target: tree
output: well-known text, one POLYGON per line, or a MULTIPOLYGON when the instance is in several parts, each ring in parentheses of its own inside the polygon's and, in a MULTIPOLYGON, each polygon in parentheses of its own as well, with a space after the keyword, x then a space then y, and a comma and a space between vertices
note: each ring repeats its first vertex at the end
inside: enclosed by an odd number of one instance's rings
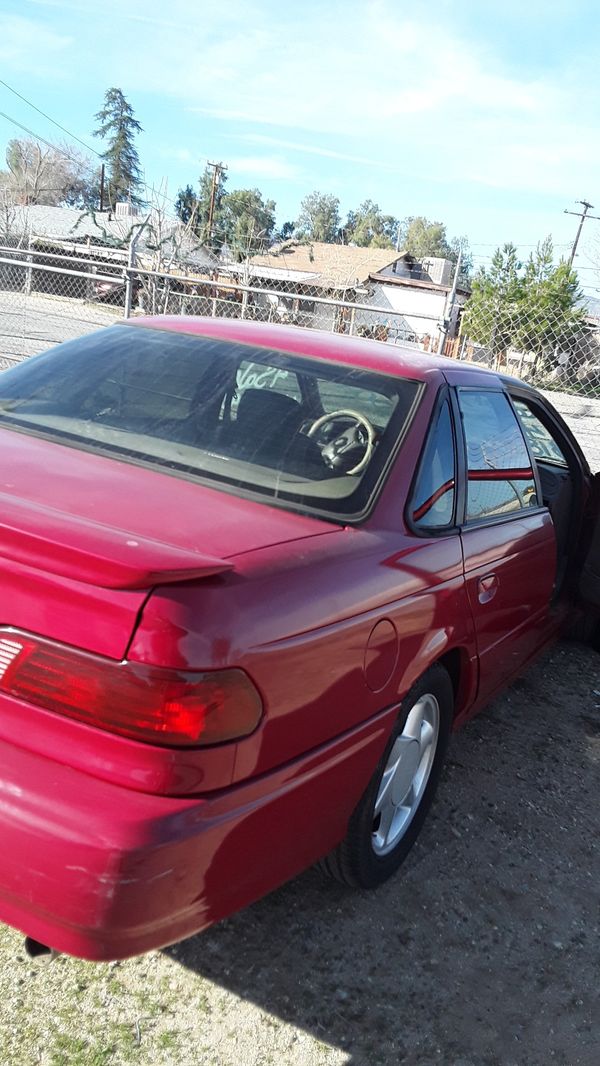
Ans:
POLYGON ((551 237, 547 237, 529 257, 522 281, 523 287, 521 319, 513 340, 515 347, 535 354, 537 367, 556 352, 569 353, 580 339, 584 327, 585 315, 581 302, 583 297, 575 271, 563 260, 556 267, 553 262, 553 249, 551 237))
POLYGON ((295 229, 295 224, 290 221, 286 221, 274 235, 274 239, 280 242, 284 242, 289 240, 293 237, 295 229))
POLYGON ((102 157, 108 165, 108 189, 109 201, 113 206, 119 200, 128 200, 137 205, 144 203, 139 194, 142 183, 139 157, 134 142, 135 135, 143 130, 141 124, 135 119, 133 110, 120 89, 112 87, 106 91, 104 98, 104 107, 94 116, 100 125, 94 132, 94 137, 109 138, 108 146, 102 157))
POLYGON ((271 200, 264 201, 259 189, 243 189, 224 194, 221 204, 220 227, 224 237, 236 258, 241 260, 254 253, 271 241, 275 226, 275 202, 271 200))
POLYGON ((179 190, 174 206, 176 214, 181 221, 186 225, 190 224, 194 230, 197 221, 199 209, 199 200, 190 183, 187 186, 179 190))
POLYGON ((193 187, 189 184, 179 191, 175 204, 175 210, 179 218, 185 223, 189 223, 194 234, 208 247, 216 251, 222 246, 224 239, 222 212, 227 177, 223 169, 218 168, 214 188, 214 197, 211 226, 211 202, 215 180, 215 172, 213 167, 207 166, 200 177, 198 193, 194 192, 193 187))
POLYGON ((331 243, 335 243, 338 238, 340 224, 339 205, 339 199, 331 194, 325 194, 315 191, 303 198, 300 207, 300 212, 296 224, 296 228, 300 236, 310 240, 331 243))
POLYGON ((450 253, 449 257, 452 262, 457 263, 460 254, 459 283, 463 285, 469 285, 473 271, 473 258, 470 249, 467 237, 463 235, 464 236, 452 238, 449 243, 450 249, 450 253))
POLYGON ((496 364, 502 361, 509 347, 535 354, 535 366, 550 363, 556 353, 572 351, 581 339, 584 328, 584 312, 580 305, 581 293, 575 272, 564 262, 554 265, 551 239, 547 237, 530 257, 524 269, 518 258, 515 246, 509 243, 495 252, 489 269, 481 269, 473 282, 472 294, 462 318, 461 331, 474 341, 488 348, 496 364))
POLYGON ((481 268, 473 282, 472 293, 462 318, 461 328, 473 341, 488 348, 496 362, 511 344, 512 338, 519 323, 524 289, 521 275, 522 263, 518 260, 516 247, 510 243, 496 250, 489 269, 481 268))
POLYGON ((27 229, 26 222, 22 208, 16 205, 12 194, 2 184, 0 173, 0 244, 5 245, 10 243, 14 247, 27 242, 27 229))
POLYGON ((445 225, 440 222, 432 222, 422 216, 409 216, 400 224, 399 245, 401 250, 419 260, 428 257, 452 258, 453 251, 447 239, 445 225))
POLYGON ((6 151, 7 170, 0 172, 0 184, 16 205, 39 204, 51 206, 61 205, 83 207, 95 206, 99 197, 99 172, 92 165, 89 159, 67 146, 50 146, 41 144, 33 138, 9 140, 6 151))
POLYGON ((61 205, 87 210, 97 208, 100 203, 100 185, 101 179, 100 168, 86 171, 81 171, 73 174, 64 189, 61 201, 61 205))
POLYGON ((369 246, 373 247, 390 248, 394 247, 399 224, 397 219, 390 215, 384 215, 378 204, 370 200, 365 200, 356 211, 349 211, 345 225, 341 232, 345 243, 352 243, 362 247, 369 246))
POLYGON ((464 236, 448 239, 445 224, 431 221, 423 216, 409 216, 400 223, 397 233, 398 248, 418 260, 430 257, 440 257, 456 263, 460 253, 461 261, 459 281, 464 285, 469 283, 473 268, 473 262, 467 238, 464 236))

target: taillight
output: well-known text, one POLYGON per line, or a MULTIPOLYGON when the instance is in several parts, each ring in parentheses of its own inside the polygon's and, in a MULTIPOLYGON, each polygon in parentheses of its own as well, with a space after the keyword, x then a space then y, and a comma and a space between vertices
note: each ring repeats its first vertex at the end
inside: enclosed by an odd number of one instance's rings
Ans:
POLYGON ((150 666, 129 661, 117 662, 13 630, 0 630, 0 691, 41 707, 109 731, 139 740, 170 746, 208 746, 248 736, 259 723, 263 710, 260 695, 246 674, 237 668, 205 672, 186 672, 150 666))

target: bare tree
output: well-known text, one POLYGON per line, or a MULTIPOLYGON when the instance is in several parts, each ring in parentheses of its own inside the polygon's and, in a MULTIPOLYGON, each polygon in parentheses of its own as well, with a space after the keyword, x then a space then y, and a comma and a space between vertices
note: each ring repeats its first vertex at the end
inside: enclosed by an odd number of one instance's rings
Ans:
POLYGON ((0 184, 0 244, 15 247, 20 247, 26 244, 28 239, 27 227, 22 208, 14 203, 10 189, 0 184))
POLYGON ((6 151, 7 170, 0 173, 0 185, 9 191, 15 204, 39 204, 51 206, 63 205, 86 207, 96 202, 98 195, 98 173, 87 157, 65 146, 51 147, 42 144, 31 138, 20 140, 15 138, 8 143, 6 151))
MULTIPOLYGON (((158 274, 169 275, 177 268, 186 267, 199 252, 203 258, 211 254, 198 236, 198 218, 199 204, 195 205, 185 223, 165 210, 165 205, 168 201, 166 185, 152 191, 147 217, 140 221, 136 231, 140 234, 143 253, 138 255, 139 261, 143 260, 145 268, 158 274)), ((143 277, 141 294, 145 309, 150 313, 166 313, 169 308, 173 282, 170 276, 163 278, 149 275, 143 277)), ((186 296, 196 296, 196 292, 190 292, 190 285, 175 282, 177 292, 181 294, 181 303, 186 303, 186 296)))

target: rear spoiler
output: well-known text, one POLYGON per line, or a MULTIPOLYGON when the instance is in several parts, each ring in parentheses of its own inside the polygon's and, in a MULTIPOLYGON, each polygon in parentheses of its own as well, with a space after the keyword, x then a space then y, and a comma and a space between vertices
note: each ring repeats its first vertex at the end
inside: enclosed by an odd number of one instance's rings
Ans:
POLYGON ((209 577, 233 570, 233 563, 137 535, 91 520, 61 512, 47 506, 0 493, 0 557, 73 580, 104 588, 131 590, 209 577))

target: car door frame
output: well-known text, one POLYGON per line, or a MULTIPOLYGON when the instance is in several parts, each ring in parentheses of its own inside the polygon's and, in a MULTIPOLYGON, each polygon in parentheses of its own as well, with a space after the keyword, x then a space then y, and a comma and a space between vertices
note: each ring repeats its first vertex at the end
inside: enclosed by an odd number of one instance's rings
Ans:
MULTIPOLYGON (((574 479, 574 490, 578 497, 577 506, 572 507, 573 513, 569 534, 569 540, 573 547, 569 554, 566 575, 558 594, 566 601, 573 603, 577 596, 578 578, 593 539, 594 529, 600 518, 600 475, 592 475, 588 462, 576 438, 567 423, 548 399, 541 393, 524 383, 509 378, 505 380, 505 386, 512 405, 513 398, 528 404, 564 453, 570 472, 574 479)), ((526 442, 535 470, 537 461, 526 437, 526 442)), ((543 502, 540 506, 548 508, 543 502)))
MULTIPOLYGON (((542 499, 538 470, 522 425, 513 405, 506 381, 499 374, 489 381, 475 379, 470 375, 463 383, 457 375, 449 385, 457 445, 457 477, 462 486, 462 511, 457 511, 456 518, 461 538, 465 579, 470 607, 472 611, 478 647, 479 665, 479 689, 475 711, 514 678, 551 638, 558 624, 550 619, 545 624, 545 615, 549 616, 552 597, 550 587, 531 616, 531 624, 517 625, 498 642, 486 644, 480 607, 486 608, 488 602, 479 598, 479 606, 473 601, 474 580, 479 581, 478 566, 469 567, 468 539, 475 539, 478 530, 482 530, 481 541, 485 541, 485 531, 521 522, 525 519, 547 515, 550 523, 551 517, 547 507, 540 503, 530 508, 522 508, 507 515, 494 515, 474 521, 467 521, 468 466, 466 438, 459 398, 459 391, 491 392, 505 397, 521 432, 526 452, 529 458, 538 501, 542 499), (502 650, 510 655, 512 650, 511 660, 505 671, 496 670, 495 677, 489 664, 495 661, 493 656, 502 650)), ((501 556, 496 556, 497 566, 490 565, 492 577, 502 567, 501 556)), ((540 542, 547 541, 547 534, 540 532, 540 542)), ((505 581, 508 568, 504 562, 505 581)))

